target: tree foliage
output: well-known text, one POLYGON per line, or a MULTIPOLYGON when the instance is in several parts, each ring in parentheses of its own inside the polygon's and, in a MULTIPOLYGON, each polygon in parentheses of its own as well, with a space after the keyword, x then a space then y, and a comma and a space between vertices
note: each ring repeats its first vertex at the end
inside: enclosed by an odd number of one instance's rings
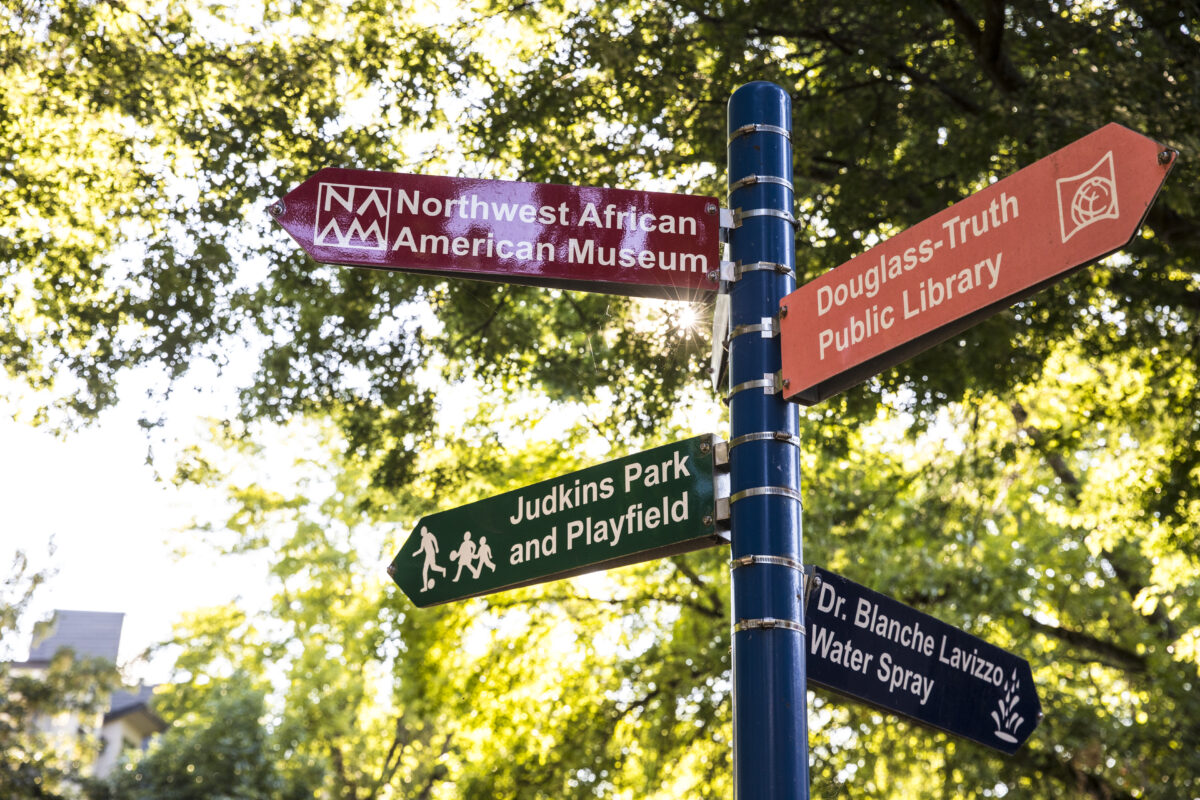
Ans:
MULTIPOLYGON (((104 659, 78 657, 67 647, 56 652, 48 663, 33 666, 25 662, 0 661, 0 796, 17 800, 59 800, 76 796, 92 782, 85 768, 97 754, 96 723, 119 679, 115 666, 104 659)), ((45 572, 31 572, 26 554, 17 550, 0 586, 0 638, 9 643, 19 634, 32 597, 47 576, 45 572)))
MULTIPOLYGON (((337 441, 326 441, 310 461, 285 474, 244 467, 258 458, 250 453, 234 475, 212 475, 232 496, 227 517, 210 519, 213 543, 244 555, 265 553, 270 561, 267 607, 254 612, 251 601, 195 612, 180 624, 173 644, 184 649, 157 708, 179 723, 155 750, 131 763, 113 785, 113 797, 187 797, 202 787, 245 785, 255 774, 274 775, 276 796, 287 796, 286 787, 306 786, 322 796, 352 800, 394 797, 597 797, 633 791, 639 796, 669 797, 726 790, 729 784, 727 584, 717 578, 724 555, 714 550, 618 573, 610 580, 551 585, 465 603, 418 611, 384 577, 379 565, 398 546, 406 530, 395 522, 432 505, 427 499, 382 515, 368 473, 344 463, 330 471, 337 441), (229 703, 250 712, 256 687, 274 683, 264 706, 251 713, 214 712, 229 703), (237 780, 218 782, 231 761, 251 765, 237 780), (238 754, 260 740, 251 760, 238 754)), ((424 462, 419 472, 448 495, 469 500, 543 477, 562 467, 555 443, 534 438, 528 446, 510 448, 506 462, 477 460, 469 473, 448 479, 424 462)), ((218 446, 198 452, 211 464, 221 460, 218 446)), ((529 428, 509 418, 523 439, 529 428)))
MULTIPOLYGON (((256 688, 245 674, 235 674, 226 679, 211 682, 195 706, 185 711, 182 703, 175 701, 173 725, 148 754, 114 775, 102 796, 116 798, 194 799, 199 800, 216 796, 253 800, 312 797, 308 786, 289 786, 284 779, 282 753, 272 752, 270 738, 260 720, 266 715, 264 690, 256 688)), ((174 693, 187 692, 187 687, 171 687, 174 693)))
MULTIPOLYGON (((1200 403, 1196 402, 1200 227, 1194 193, 1200 148, 1200 9, 1195 2, 1004 3, 976 0, 874 4, 697 0, 483 3, 451 12, 387 1, 265 3, 249 22, 230 5, 38 2, 8 7, 0 47, 0 182, 11 198, 0 224, 0 359, 10 374, 52 394, 44 418, 73 425, 116 402, 120 377, 132 366, 158 366, 164 394, 198 357, 221 363, 247 342, 259 367, 242 391, 240 430, 307 417, 330 422, 336 492, 232 483, 239 511, 211 528, 237 552, 271 548, 275 602, 270 625, 221 613, 195 619, 180 674, 202 708, 206 675, 280 677, 287 687, 265 724, 270 747, 318 776, 328 796, 718 796, 728 789, 727 576, 715 551, 620 572, 601 584, 565 584, 419 613, 367 576, 380 524, 403 530, 423 513, 578 466, 583 444, 603 439, 618 453, 665 438, 703 388, 708 343, 686 330, 677 307, 612 297, 315 266, 268 223, 264 207, 322 165, 720 192, 728 93, 746 80, 773 79, 793 96, 799 274, 807 279, 1109 121, 1118 121, 1183 152, 1137 239, 1115 256, 803 415, 807 557, 1028 657, 1048 714, 1031 743, 1010 760, 818 694, 813 717, 814 790, 868 796, 1179 797, 1196 795, 1197 568, 1200 563, 1200 403), (584 417, 561 444, 515 442, 511 415, 492 412, 518 397, 584 417), (487 399, 468 431, 447 430, 448 397, 479 386, 487 399), (454 387, 436 396, 431 375, 454 387)), ((180 476, 222 480, 218 456, 197 451, 180 476)))

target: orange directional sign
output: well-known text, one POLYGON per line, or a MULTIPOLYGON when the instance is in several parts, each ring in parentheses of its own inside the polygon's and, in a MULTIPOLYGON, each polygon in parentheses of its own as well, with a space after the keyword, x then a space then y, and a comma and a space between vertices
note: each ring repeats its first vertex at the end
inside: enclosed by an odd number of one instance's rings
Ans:
POLYGON ((792 292, 781 301, 782 382, 784 398, 812 405, 856 384, 964 330, 1074 271, 1126 245, 1133 238, 1176 158, 1177 152, 1114 122, 936 214, 792 292))

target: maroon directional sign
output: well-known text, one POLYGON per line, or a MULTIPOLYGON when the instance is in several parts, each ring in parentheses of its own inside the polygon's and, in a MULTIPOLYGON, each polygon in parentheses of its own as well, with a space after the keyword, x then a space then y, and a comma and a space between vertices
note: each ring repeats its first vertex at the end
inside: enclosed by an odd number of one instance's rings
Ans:
POLYGON ((952 336, 1088 264, 1126 245, 1133 238, 1176 158, 1176 152, 1119 124, 1109 124, 906 230, 797 289, 781 301, 782 384, 786 399, 813 405, 952 336))
POLYGON ((689 300, 717 291, 719 269, 719 212, 715 197, 434 176, 325 167, 270 207, 273 216, 307 253, 318 262, 629 295, 689 300))

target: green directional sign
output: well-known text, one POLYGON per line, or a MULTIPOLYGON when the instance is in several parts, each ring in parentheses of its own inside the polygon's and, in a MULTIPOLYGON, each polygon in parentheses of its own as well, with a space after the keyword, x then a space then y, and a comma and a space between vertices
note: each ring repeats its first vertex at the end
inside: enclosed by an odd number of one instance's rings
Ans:
POLYGON ((718 531, 715 482, 722 472, 715 467, 713 435, 702 435, 537 483, 465 506, 424 517, 417 524, 388 569, 396 583, 416 605, 423 607, 657 558, 727 542, 728 537, 718 531))

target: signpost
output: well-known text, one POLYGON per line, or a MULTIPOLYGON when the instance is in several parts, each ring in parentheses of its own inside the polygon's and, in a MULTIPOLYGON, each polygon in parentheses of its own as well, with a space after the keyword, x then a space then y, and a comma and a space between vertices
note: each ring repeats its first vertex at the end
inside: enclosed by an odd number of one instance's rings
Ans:
POLYGON ((738 88, 729 99, 727 110, 729 205, 739 223, 730 232, 730 258, 739 266, 730 290, 728 377, 730 474, 732 663, 733 796, 737 798, 807 799, 809 779, 807 700, 802 594, 803 557, 799 410, 774 390, 774 375, 780 370, 780 350, 771 329, 780 302, 794 287, 795 234, 792 159, 792 110, 790 97, 780 86, 757 81, 738 88))
MULTIPOLYGON (((602 464, 421 519, 387 570, 416 606, 425 607, 730 542, 735 796, 801 800, 808 797, 807 681, 1010 754, 1028 739, 1042 715, 1029 663, 974 636, 803 560, 798 414, 794 402, 817 403, 975 324, 1131 241, 1175 160, 1177 153, 1117 124, 1108 125, 878 245, 795 290, 790 98, 780 87, 759 81, 739 88, 729 99, 729 203, 736 223, 728 236, 735 277, 714 321, 713 383, 728 375, 731 437, 726 447, 707 434, 602 464), (729 513, 730 535, 720 532, 717 501, 729 513)), ((690 300, 718 291, 720 273, 719 208, 710 197, 327 168, 316 173, 270 208, 277 220, 317 262, 589 291, 690 300)))
POLYGON ((805 619, 808 635, 808 678, 813 682, 850 697, 1012 755, 1029 737, 1043 716, 1029 662, 922 612, 821 568, 813 566, 808 588, 805 619))
POLYGON ((948 338, 1128 243, 1137 231, 1178 154, 1158 143, 1114 122, 932 216, 790 293, 781 304, 782 383, 786 399, 812 405, 856 384, 948 338))
POLYGON ((725 477, 716 461, 716 443, 711 435, 703 435, 601 464, 421 519, 389 567, 389 574, 416 606, 424 607, 658 558, 728 542, 719 529, 715 505, 717 485, 725 477))
POLYGON ((719 213, 715 197, 396 173, 340 168, 321 169, 271 207, 273 216, 308 254, 318 262, 598 292, 686 300, 711 295, 719 288, 719 213))

